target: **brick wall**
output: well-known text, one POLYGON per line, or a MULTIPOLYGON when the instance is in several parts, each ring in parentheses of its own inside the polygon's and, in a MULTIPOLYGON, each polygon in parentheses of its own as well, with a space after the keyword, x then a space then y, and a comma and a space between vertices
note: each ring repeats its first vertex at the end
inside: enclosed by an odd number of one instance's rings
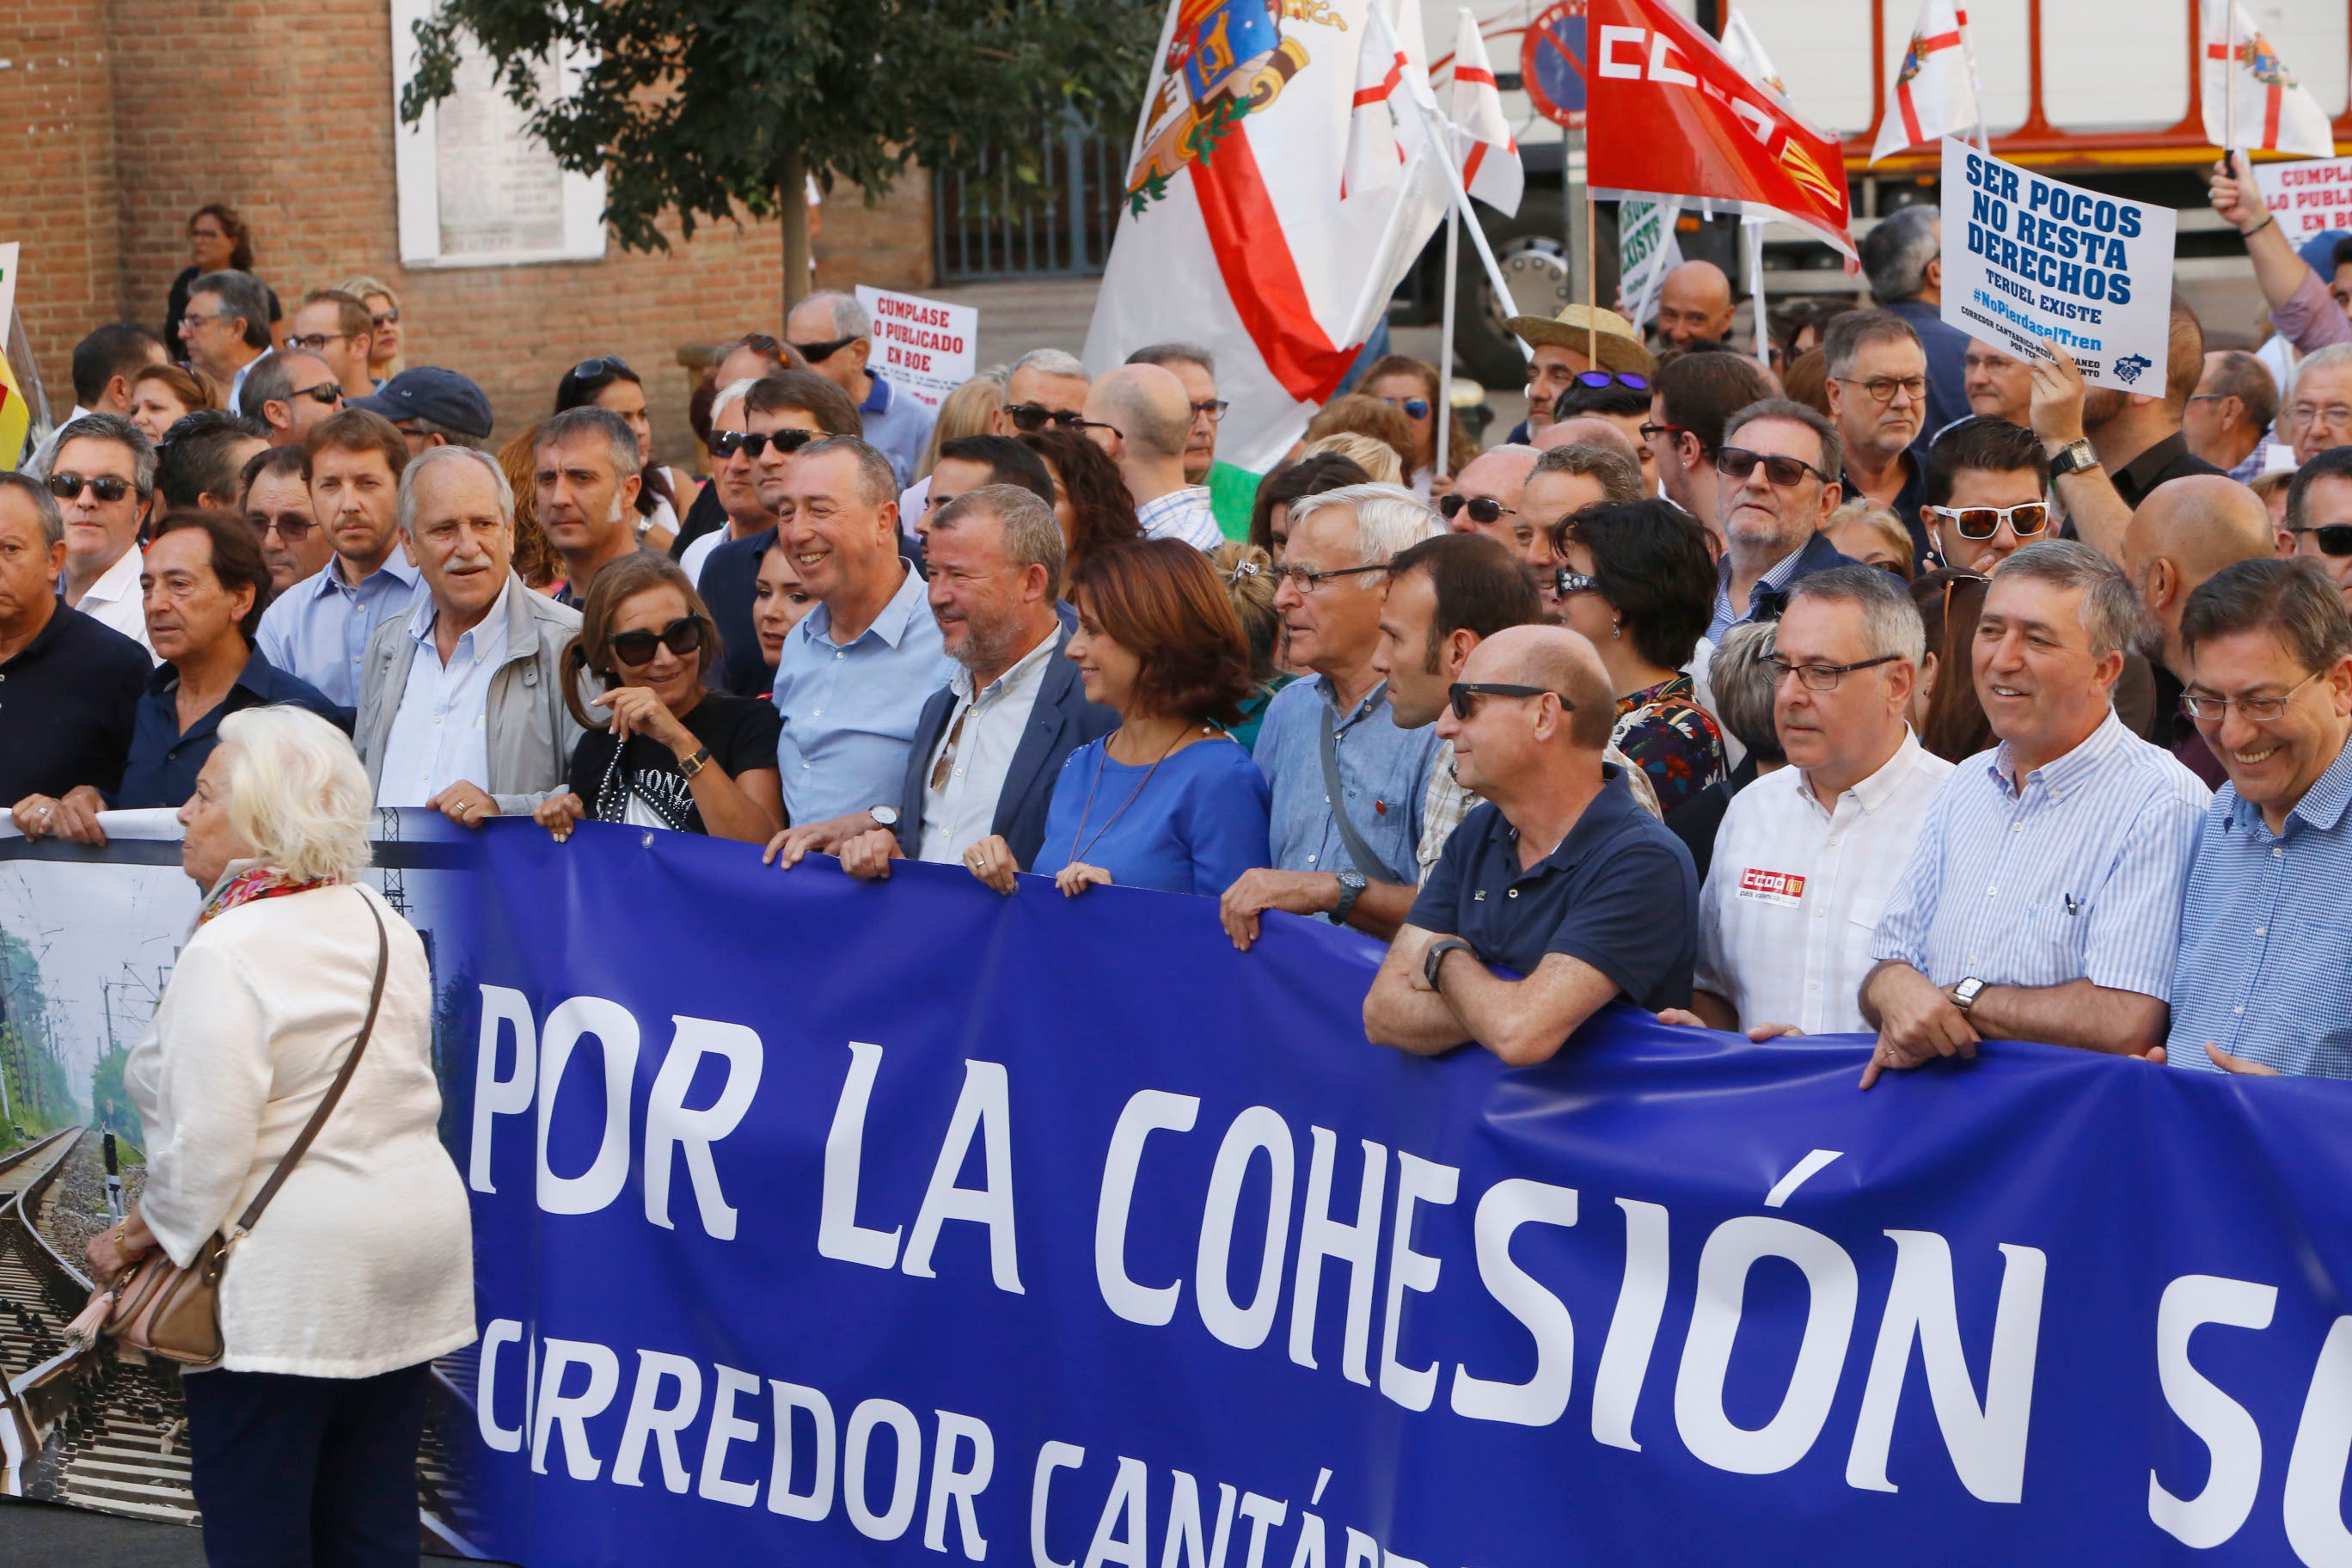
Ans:
MULTIPOLYGON (((0 75, 0 139, 28 150, 0 207, 0 237, 26 242, 19 300, 55 408, 69 405, 68 353, 82 331, 118 314, 160 330, 170 281, 187 263, 184 216, 201 202, 226 200, 245 215, 256 236, 256 268, 290 308, 303 290, 366 272, 401 291, 407 363, 446 364, 476 378, 491 398, 501 438, 545 414, 562 370, 586 354, 619 353, 645 377, 661 454, 673 461, 686 455, 688 383, 674 356, 680 346, 780 325, 781 242, 774 224, 709 224, 666 253, 609 252, 602 262, 407 271, 398 265, 390 25, 385 0, 318 0, 299 8, 240 0, 192 8, 182 0, 0 0, 0 47, 16 57, 0 75)), ((821 285, 925 286, 931 277, 929 180, 917 174, 872 209, 845 186, 825 203, 815 251, 821 285)))

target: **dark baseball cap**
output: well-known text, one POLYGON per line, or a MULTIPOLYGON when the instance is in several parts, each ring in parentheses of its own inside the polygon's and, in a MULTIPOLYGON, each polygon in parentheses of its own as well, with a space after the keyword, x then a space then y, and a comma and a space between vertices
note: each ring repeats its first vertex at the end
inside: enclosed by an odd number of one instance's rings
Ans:
POLYGON ((346 407, 373 412, 392 421, 424 419, 478 439, 490 436, 493 424, 490 405, 480 388, 464 374, 444 368, 426 366, 404 370, 370 395, 347 401, 346 407))

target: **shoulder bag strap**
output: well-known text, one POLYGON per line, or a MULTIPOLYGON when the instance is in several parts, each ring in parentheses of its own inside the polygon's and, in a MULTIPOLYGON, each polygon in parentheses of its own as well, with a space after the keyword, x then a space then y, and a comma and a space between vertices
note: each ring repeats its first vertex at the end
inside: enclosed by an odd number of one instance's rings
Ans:
POLYGON ((1400 878, 1376 856, 1356 828, 1347 809, 1338 763, 1334 711, 1328 704, 1318 702, 1320 712, 1319 752, 1324 784, 1335 824, 1354 868, 1370 879, 1394 883, 1411 882, 1411 879, 1400 878))
POLYGON ((294 1167, 307 1151, 343 1094, 366 1047, 377 1020, 388 970, 388 935, 380 913, 362 892, 362 896, 378 933, 377 963, 369 1005, 362 1026, 338 1074, 303 1129, 236 1224, 234 1239, 251 1230, 294 1167))

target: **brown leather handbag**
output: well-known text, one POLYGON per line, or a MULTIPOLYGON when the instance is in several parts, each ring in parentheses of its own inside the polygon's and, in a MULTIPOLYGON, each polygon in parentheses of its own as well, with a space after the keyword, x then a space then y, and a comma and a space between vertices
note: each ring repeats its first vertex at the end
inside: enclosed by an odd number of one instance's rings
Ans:
POLYGON ((233 1250, 253 1227, 340 1100, 370 1040, 379 1012, 388 968, 388 934, 372 900, 367 905, 379 938, 375 977, 364 1022, 336 1077, 301 1131, 239 1218, 225 1231, 205 1238, 190 1268, 182 1268, 160 1247, 123 1271, 109 1288, 97 1293, 73 1326, 85 1340, 99 1332, 115 1340, 119 1348, 201 1369, 218 1364, 225 1353, 219 1310, 219 1284, 233 1250))

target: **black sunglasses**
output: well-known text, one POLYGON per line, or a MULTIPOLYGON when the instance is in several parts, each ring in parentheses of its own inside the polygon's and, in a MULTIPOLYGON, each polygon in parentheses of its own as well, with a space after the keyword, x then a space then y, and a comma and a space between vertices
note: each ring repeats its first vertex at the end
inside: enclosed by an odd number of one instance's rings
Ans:
POLYGON ((1490 497, 1465 497, 1457 493, 1446 495, 1439 500, 1438 508, 1442 515, 1450 521, 1466 507, 1472 522, 1482 525, 1491 525, 1507 514, 1516 515, 1516 509, 1505 507, 1490 497))
POLYGON ((808 344, 795 343, 791 345, 811 364, 822 363, 859 339, 859 335, 854 334, 832 340, 808 344))
POLYGON ((612 375, 635 379, 635 374, 623 360, 615 356, 598 356, 583 361, 571 369, 570 377, 578 383, 612 375))
POLYGON ((620 661, 633 667, 643 667, 654 659, 657 646, 665 646, 681 658, 696 654, 703 646, 705 627, 701 617, 690 615, 673 621, 659 631, 635 630, 609 635, 605 640, 608 650, 620 661))
POLYGON ((1045 428, 1048 423, 1064 429, 1070 429, 1083 424, 1083 417, 1079 412, 1067 410, 1049 410, 1035 404, 1006 405, 1003 410, 1018 430, 1027 433, 1035 433, 1045 428))
POLYGON ((1647 376, 1635 373, 1611 373, 1597 371, 1588 371, 1573 376, 1573 384, 1597 389, 1616 385, 1638 392, 1651 391, 1651 383, 1647 376))
POLYGON ((99 476, 86 477, 71 472, 59 472, 50 476, 47 481, 48 490, 58 501, 74 501, 87 487, 101 503, 119 502, 131 489, 131 481, 114 476, 99 476))
MULTIPOLYGON (((1472 718, 1475 697, 1492 696, 1534 699, 1557 695, 1546 688, 1504 683, 1470 683, 1455 682, 1448 687, 1449 702, 1457 720, 1466 721, 1472 718)), ((1575 704, 1561 697, 1562 710, 1573 711, 1575 704)))
POLYGON ((793 428, 765 434, 728 431, 714 432, 709 447, 714 458, 726 458, 740 449, 756 461, 772 444, 781 454, 795 451, 817 437, 818 433, 803 429, 793 428))
POLYGON ((2352 524, 2329 524, 2293 529, 2294 534, 2310 534, 2322 553, 2333 557, 2352 556, 2352 524))
POLYGON ((1715 454, 1715 466, 1723 476, 1736 481, 1745 481, 1759 464, 1764 467, 1769 482, 1773 486, 1785 489, 1796 486, 1809 474, 1827 484, 1832 478, 1811 464, 1786 456, 1760 454, 1736 447, 1724 447, 1715 454))
POLYGON ((265 540, 273 528, 284 542, 291 545, 299 545, 304 542, 318 525, 312 521, 296 519, 285 514, 275 517, 254 512, 246 518, 257 540, 265 540))
POLYGON ((289 399, 307 397, 325 406, 332 406, 341 403, 343 395, 340 385, 333 382, 330 382, 305 388, 289 391, 289 399))

